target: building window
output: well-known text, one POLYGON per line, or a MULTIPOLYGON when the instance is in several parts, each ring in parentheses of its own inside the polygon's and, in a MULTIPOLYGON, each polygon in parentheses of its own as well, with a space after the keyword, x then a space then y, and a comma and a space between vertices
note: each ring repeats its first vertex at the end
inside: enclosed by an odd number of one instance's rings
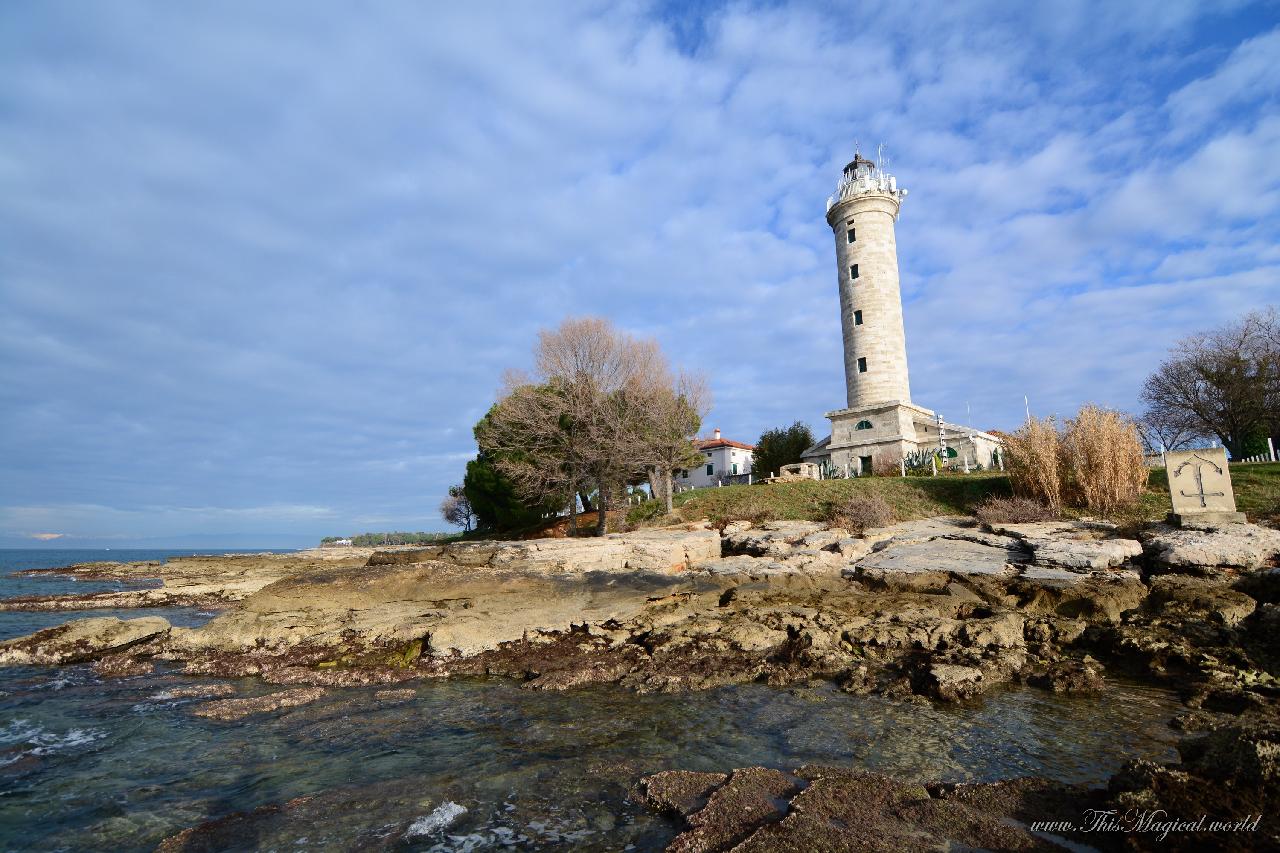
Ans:
POLYGON ((706 476, 713 476, 714 468, 712 464, 706 464, 706 476))
POLYGON ((733 475, 737 475, 739 473, 738 470, 738 465, 737 463, 733 463, 731 467, 733 475))
POLYGON ((863 373, 867 372, 867 365, 865 357, 861 357, 857 359, 858 372, 863 373))
POLYGON ((861 310, 855 310, 854 315, 854 325, 863 325, 863 314, 861 310))
POLYGON ((855 280, 859 278, 859 268, 858 264, 854 264, 850 266, 850 279, 855 280))
POLYGON ((854 430, 868 430, 873 428, 872 423, 868 420, 860 420, 855 426, 854 430))
POLYGON ((847 242, 850 244, 854 244, 856 237, 854 228, 849 228, 847 231, 847 242))

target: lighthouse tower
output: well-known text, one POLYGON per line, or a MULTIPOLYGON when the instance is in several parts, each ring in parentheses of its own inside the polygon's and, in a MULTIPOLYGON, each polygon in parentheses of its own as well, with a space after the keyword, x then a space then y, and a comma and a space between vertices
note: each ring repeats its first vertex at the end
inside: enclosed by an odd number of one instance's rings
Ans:
POLYGON ((891 402, 911 402, 894 225, 907 190, 897 188, 896 178, 877 168, 875 163, 857 155, 845 168, 836 192, 829 201, 826 218, 835 235, 843 341, 847 404, 851 408, 891 402))
POLYGON ((936 454, 942 466, 991 465, 1000 439, 969 427, 944 423, 936 413, 912 403, 911 398, 894 224, 907 191, 899 187, 895 177, 858 153, 844 169, 835 192, 827 201, 826 220, 835 237, 847 407, 826 413, 832 428, 831 435, 804 453, 804 460, 817 463, 825 476, 899 472, 905 459, 919 460, 921 451, 936 454))

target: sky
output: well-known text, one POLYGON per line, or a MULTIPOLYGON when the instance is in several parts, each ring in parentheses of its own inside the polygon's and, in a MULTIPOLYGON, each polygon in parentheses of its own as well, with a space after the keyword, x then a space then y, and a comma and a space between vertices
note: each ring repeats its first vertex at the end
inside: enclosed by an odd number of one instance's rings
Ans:
POLYGON ((844 397, 836 264, 824 203, 856 145, 873 156, 882 143, 901 186, 910 190, 896 225, 913 401, 980 428, 1014 428, 1025 413, 1069 415, 1087 401, 1134 412, 1141 383, 1177 339, 1280 300, 1280 22, 1277 3, 1136 0, 1120 3, 488 3, 350 2, 43 2, 0 4, 0 546, 135 544, 292 546, 363 530, 444 529, 437 506, 475 452, 471 428, 493 401, 506 369, 528 367, 537 332, 573 315, 599 314, 634 335, 656 338, 673 364, 707 374, 716 400, 704 427, 750 443, 765 429, 805 420, 820 436, 844 397))

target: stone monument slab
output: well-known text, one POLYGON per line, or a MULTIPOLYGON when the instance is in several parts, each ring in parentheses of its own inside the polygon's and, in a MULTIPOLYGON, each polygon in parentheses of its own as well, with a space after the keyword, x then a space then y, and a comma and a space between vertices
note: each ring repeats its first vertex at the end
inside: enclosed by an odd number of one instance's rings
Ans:
POLYGON ((1171 452, 1164 454, 1173 511, 1169 520, 1181 526, 1213 526, 1229 523, 1242 523, 1246 521, 1244 513, 1237 512, 1225 449, 1218 448, 1171 452))

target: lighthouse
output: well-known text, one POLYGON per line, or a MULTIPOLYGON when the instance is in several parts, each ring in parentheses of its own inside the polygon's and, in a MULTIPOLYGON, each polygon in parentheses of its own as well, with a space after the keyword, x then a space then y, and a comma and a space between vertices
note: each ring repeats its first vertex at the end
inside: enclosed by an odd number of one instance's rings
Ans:
POLYGON ((857 155, 844 169, 835 194, 829 200, 826 218, 834 233, 843 338, 847 407, 854 408, 889 402, 911 402, 894 225, 907 190, 898 188, 896 178, 877 168, 875 163, 857 155))
POLYGON ((904 460, 920 460, 923 454, 935 454, 941 466, 986 467, 994 463, 999 438, 971 427, 946 423, 937 413, 912 403, 895 228, 907 190, 900 187, 896 177, 876 163, 857 154, 843 169, 834 194, 827 201, 826 220, 834 235, 846 392, 845 407, 825 414, 831 422, 831 435, 805 452, 804 460, 818 463, 829 476, 901 472, 904 460))

